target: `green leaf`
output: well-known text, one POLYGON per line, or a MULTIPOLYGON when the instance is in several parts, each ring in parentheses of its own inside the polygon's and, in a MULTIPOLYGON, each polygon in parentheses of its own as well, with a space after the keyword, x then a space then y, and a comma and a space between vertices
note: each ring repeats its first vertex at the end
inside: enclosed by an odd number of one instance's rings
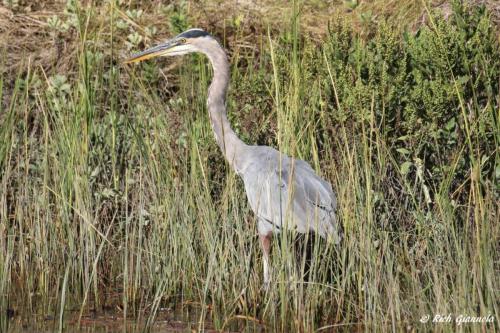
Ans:
POLYGON ((400 148, 396 149, 396 151, 404 155, 409 155, 411 153, 408 149, 404 148, 400 148))
POLYGON ((449 131, 450 131, 455 128, 456 122, 455 123, 455 118, 451 118, 447 123, 445 126, 445 128, 449 131))
POLYGON ((408 139, 409 137, 410 139, 410 135, 403 135, 405 136, 398 137, 397 140, 400 141, 404 141, 408 139))
POLYGON ((409 170, 410 172, 410 168, 413 164, 412 162, 408 161, 404 162, 400 167, 401 173, 404 175, 408 174, 409 170))

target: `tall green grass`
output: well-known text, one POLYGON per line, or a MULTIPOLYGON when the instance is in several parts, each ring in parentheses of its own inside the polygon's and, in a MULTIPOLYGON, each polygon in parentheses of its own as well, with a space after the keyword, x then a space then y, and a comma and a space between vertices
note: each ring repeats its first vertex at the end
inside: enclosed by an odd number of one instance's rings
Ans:
MULTIPOLYGON (((422 27, 416 35, 395 33, 382 23, 369 39, 362 39, 345 24, 336 23, 320 46, 301 33, 297 15, 283 35, 262 32, 258 51, 237 45, 231 49, 232 83, 228 99, 231 120, 238 134, 248 143, 271 145, 307 161, 334 186, 339 202, 338 215, 345 228, 345 240, 338 250, 311 235, 301 236, 285 233, 275 237, 272 254, 273 282, 269 292, 262 290, 262 265, 254 217, 247 203, 241 180, 226 165, 214 141, 206 110, 206 94, 211 74, 205 58, 194 55, 180 60, 151 62, 132 67, 116 66, 121 41, 114 39, 113 27, 91 27, 90 14, 78 13, 79 48, 75 56, 75 71, 64 76, 48 73, 26 62, 15 79, 4 75, 0 80, 2 99, 0 121, 0 308, 16 310, 21 317, 55 315, 63 329, 66 310, 76 310, 81 316, 91 310, 119 309, 124 322, 133 317, 150 326, 165 308, 180 309, 196 321, 193 328, 246 329, 266 328, 279 331, 352 330, 383 331, 407 328, 419 330, 493 330, 498 328, 498 177, 500 47, 485 11, 457 5, 449 23, 435 17, 429 27, 422 27), (495 324, 420 324, 422 315, 446 314, 480 316, 495 315, 495 324), (112 45, 112 51, 103 51, 102 45, 112 45), (165 72, 164 63, 176 65, 165 72)), ((10 322, 2 310, 0 324, 6 329, 10 322)))

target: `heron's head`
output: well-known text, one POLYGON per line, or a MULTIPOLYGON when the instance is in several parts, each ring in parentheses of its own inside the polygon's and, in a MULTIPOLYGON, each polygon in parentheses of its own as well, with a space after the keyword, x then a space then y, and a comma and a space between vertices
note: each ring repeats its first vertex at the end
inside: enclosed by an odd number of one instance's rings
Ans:
POLYGON ((210 34, 201 29, 190 29, 165 42, 134 55, 125 61, 125 63, 133 63, 160 56, 175 56, 195 52, 203 52, 208 48, 218 43, 210 34))

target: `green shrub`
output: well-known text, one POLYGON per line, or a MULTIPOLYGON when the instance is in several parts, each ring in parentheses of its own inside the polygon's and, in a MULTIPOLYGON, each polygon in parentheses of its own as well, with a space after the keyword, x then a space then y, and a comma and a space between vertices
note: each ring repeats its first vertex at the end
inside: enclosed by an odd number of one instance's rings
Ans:
MULTIPOLYGON (((317 75, 323 78, 325 90, 330 92, 327 103, 333 124, 343 124, 349 127, 354 141, 359 141, 362 126, 369 124, 372 109, 375 117, 376 130, 382 137, 408 180, 414 179, 418 169, 422 168, 422 179, 429 187, 431 194, 443 190, 452 193, 465 184, 460 193, 467 193, 474 164, 480 165, 481 184, 491 188, 498 179, 495 170, 498 159, 498 142, 499 138, 497 113, 499 108, 500 46, 496 32, 484 8, 455 5, 453 15, 446 21, 439 17, 434 17, 429 26, 423 26, 415 33, 405 33, 403 39, 386 25, 381 26, 374 37, 366 41, 356 36, 347 27, 340 25, 334 28, 324 46, 310 63, 320 64, 317 75), (336 100, 321 53, 325 55, 332 72, 340 104, 336 100), (450 187, 442 190, 441 185, 446 180, 450 187)), ((468 197, 454 197, 463 204, 468 197)))

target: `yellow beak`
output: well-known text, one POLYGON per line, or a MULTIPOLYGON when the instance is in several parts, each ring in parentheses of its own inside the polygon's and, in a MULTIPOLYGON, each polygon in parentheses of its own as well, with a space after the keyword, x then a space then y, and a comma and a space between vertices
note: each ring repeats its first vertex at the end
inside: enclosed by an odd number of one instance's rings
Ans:
POLYGON ((168 42, 156 46, 135 54, 131 56, 131 57, 124 61, 124 64, 139 62, 152 58, 168 54, 171 49, 177 45, 176 43, 168 42))

